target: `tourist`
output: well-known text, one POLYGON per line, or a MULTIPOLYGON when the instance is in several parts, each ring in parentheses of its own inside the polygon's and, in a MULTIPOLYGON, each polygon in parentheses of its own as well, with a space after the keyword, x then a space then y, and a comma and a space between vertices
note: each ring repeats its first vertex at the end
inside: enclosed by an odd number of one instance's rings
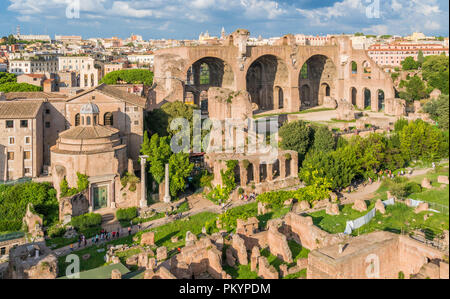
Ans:
POLYGON ((132 226, 128 227, 128 234, 130 237, 131 233, 131 227, 132 226))
POLYGON ((120 229, 118 229, 116 235, 117 238, 119 238, 120 233, 120 229))
POLYGON ((87 243, 86 235, 85 237, 83 233, 83 237, 84 247, 86 247, 87 243))
POLYGON ((78 240, 78 248, 80 248, 81 247, 82 237, 83 236, 79 235, 78 240))
POLYGON ((70 251, 73 252, 74 248, 74 246, 72 242, 70 245, 70 251))
POLYGON ((112 238, 115 238, 116 232, 114 230, 112 233, 112 238))

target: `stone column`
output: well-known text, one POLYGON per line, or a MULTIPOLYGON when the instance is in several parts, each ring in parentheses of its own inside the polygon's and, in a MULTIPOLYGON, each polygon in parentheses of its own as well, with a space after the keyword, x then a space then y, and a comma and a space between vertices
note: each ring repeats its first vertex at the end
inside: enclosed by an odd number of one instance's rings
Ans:
POLYGON ((244 166, 244 165, 243 161, 239 161, 240 176, 241 186, 244 187, 247 185, 247 170, 244 166))
POLYGON ((260 182, 260 166, 259 161, 254 161, 256 162, 252 163, 253 167, 253 172, 254 180, 255 184, 259 184, 260 182))
POLYGON ((143 156, 138 156, 140 157, 141 167, 141 192, 140 207, 142 208, 147 207, 146 190, 146 172, 145 168, 146 164, 146 159, 149 157, 145 155, 141 155, 143 156))
POLYGON ((267 181, 273 181, 273 164, 269 163, 267 165, 267 181))
POLYGON ((169 165, 170 164, 166 163, 165 168, 165 189, 164 202, 166 203, 170 203, 171 200, 169 188, 169 165))
POLYGON ((111 185, 110 198, 110 207, 114 209, 116 208, 115 191, 115 179, 116 179, 115 177, 112 181, 110 187, 111 185))

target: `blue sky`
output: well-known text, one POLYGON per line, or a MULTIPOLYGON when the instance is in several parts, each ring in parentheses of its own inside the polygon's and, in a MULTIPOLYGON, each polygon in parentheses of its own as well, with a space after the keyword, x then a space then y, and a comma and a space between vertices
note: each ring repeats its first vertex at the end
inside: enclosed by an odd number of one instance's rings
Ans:
POLYGON ((396 34, 405 35, 417 30, 429 35, 449 35, 449 2, 445 0, 192 0, 188 1, 182 0, 0 0, 0 36, 15 32, 16 25, 20 25, 22 34, 81 35, 85 38, 96 37, 109 37, 114 36, 127 37, 132 33, 143 35, 144 39, 157 38, 167 38, 188 39, 197 38, 200 33, 208 30, 210 34, 219 35, 222 25, 228 34, 238 28, 245 28, 250 30, 252 36, 262 35, 263 37, 280 36, 287 33, 324 34, 333 34, 363 32, 367 34, 396 34), (80 18, 67 18, 66 11, 69 5, 80 2, 80 18), (377 7, 379 2, 379 17, 370 18, 372 9, 377 7))

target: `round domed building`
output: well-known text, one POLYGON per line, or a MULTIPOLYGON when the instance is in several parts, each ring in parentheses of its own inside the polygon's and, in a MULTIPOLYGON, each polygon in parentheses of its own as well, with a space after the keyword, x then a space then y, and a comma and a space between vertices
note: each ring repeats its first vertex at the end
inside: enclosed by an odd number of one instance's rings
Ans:
POLYGON ((111 126, 98 125, 99 114, 99 110, 98 106, 92 103, 87 103, 82 106, 80 110, 80 121, 78 125, 60 133, 57 142, 51 149, 52 173, 54 186, 60 195, 60 183, 65 179, 70 187, 77 187, 77 173, 87 175, 89 179, 89 187, 86 193, 90 211, 105 208, 116 208, 115 194, 120 177, 127 169, 127 145, 121 137, 118 129, 111 126))

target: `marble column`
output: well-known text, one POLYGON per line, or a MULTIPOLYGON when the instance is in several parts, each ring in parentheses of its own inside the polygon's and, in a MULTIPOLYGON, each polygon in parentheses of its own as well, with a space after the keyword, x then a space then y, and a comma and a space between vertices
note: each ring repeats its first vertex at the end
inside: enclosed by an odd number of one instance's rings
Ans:
POLYGON ((298 157, 297 153, 291 153, 291 161, 290 159, 291 167, 291 176, 293 177, 297 177, 299 169, 298 168, 298 157))
POLYGON ((169 164, 166 163, 165 168, 165 189, 164 202, 166 203, 170 203, 171 200, 169 188, 169 164))
POLYGON ((142 208, 147 207, 146 190, 146 167, 146 159, 149 157, 146 155, 141 155, 143 156, 138 156, 140 157, 141 171, 141 192, 140 207, 142 208))

